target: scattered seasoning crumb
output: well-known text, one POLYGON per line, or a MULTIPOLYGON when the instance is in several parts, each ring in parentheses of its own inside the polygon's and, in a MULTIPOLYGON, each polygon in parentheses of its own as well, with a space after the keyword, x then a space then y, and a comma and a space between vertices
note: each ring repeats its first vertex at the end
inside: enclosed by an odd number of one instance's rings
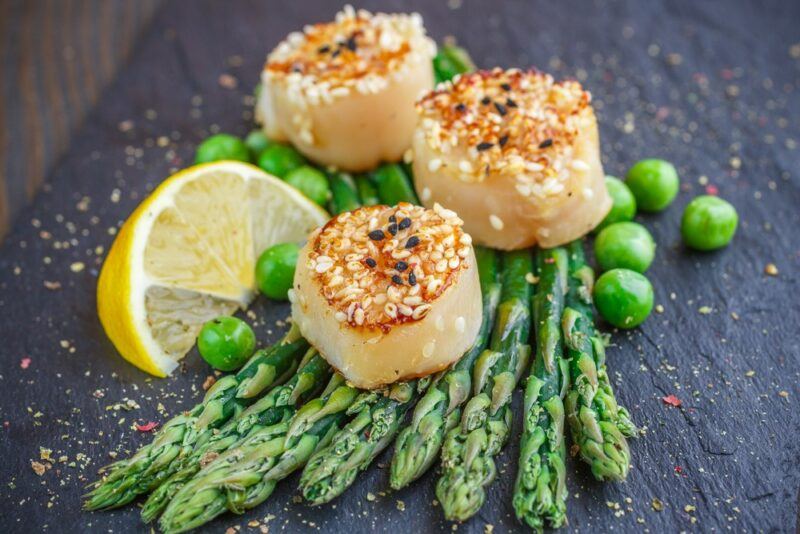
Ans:
POLYGON ((372 492, 368 492, 366 496, 367 501, 372 502, 376 500, 376 496, 372 492))
POLYGON ((708 306, 701 306, 698 310, 699 313, 703 315, 706 315, 711 313, 712 312, 712 308, 708 306))
POLYGON ((664 313, 665 309, 664 309, 663 305, 659 304, 655 306, 655 311, 660 314, 663 313, 664 313))
POLYGON ((49 281, 45 280, 43 283, 44 287, 49 290, 53 291, 61 289, 61 283, 57 281, 49 281))
POLYGON ((397 500, 397 502, 396 506, 399 511, 405 511, 405 505, 404 501, 400 500, 397 500))
POLYGON ((779 273, 777 266, 773 263, 768 263, 765 267, 764 271, 766 275, 773 276, 777 276, 779 273))
POLYGON ((84 270, 85 266, 86 265, 82 262, 75 262, 70 265, 70 270, 75 273, 78 273, 84 270))
POLYGON ((151 421, 143 425, 141 425, 137 423, 135 425, 136 430, 140 432, 149 432, 153 430, 158 426, 158 422, 155 422, 151 421))
POLYGON ((31 362, 31 358, 30 357, 26 357, 21 359, 20 364, 20 368, 25 369, 29 367, 31 362))
POLYGON ((651 502, 652 509, 657 512, 663 511, 664 507, 663 503, 660 499, 656 498, 653 498, 651 502))
POLYGON ((781 397, 785 399, 788 399, 789 395, 788 391, 782 390, 777 394, 781 397))
POLYGON ((233 76, 229 74, 221 74, 218 79, 218 82, 220 86, 226 89, 236 89, 238 85, 238 79, 233 76))
POLYGON ((696 509, 696 507, 692 505, 687 504, 686 506, 685 504, 684 511, 685 511, 689 513, 695 511, 696 509))
POLYGON ((680 399, 677 396, 673 395, 667 395, 669 396, 664 396, 661 400, 666 404, 675 407, 680 407, 682 403, 680 399))
POLYGON ((202 385, 202 390, 206 391, 216 382, 216 378, 212 375, 208 375, 202 385))
POLYGON ((33 470, 38 476, 42 476, 45 472, 47 468, 47 466, 43 463, 36 461, 31 460, 31 466, 33 470))
POLYGON ((536 284, 538 281, 538 277, 535 276, 532 272, 528 272, 525 276, 525 280, 530 284, 536 284))

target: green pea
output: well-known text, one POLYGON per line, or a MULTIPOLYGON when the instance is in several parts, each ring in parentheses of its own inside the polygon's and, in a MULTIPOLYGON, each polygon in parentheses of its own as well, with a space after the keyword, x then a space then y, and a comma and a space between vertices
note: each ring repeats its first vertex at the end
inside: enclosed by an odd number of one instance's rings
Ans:
POLYGON ((256 343, 255 334, 249 325, 238 318, 226 316, 222 316, 205 323, 200 332, 197 342, 199 351, 204 360, 216 369, 223 371, 232 371, 241 367, 253 353, 256 343))
POLYGON ((224 160, 235 160, 249 162, 250 158, 247 146, 241 139, 232 135, 223 133, 214 135, 206 139, 198 146, 195 159, 195 164, 224 160))
POLYGON ((601 231, 595 240, 594 249, 597 261, 602 271, 620 268, 629 269, 641 273, 645 272, 651 264, 654 258, 656 245, 651 235, 646 228, 636 222, 621 222, 610 225, 601 231))
POLYGON ((250 152, 252 161, 257 161, 258 156, 272 144, 262 130, 252 130, 246 137, 244 141, 250 152))
POLYGON ((298 245, 290 243, 275 245, 266 249, 257 260, 255 274, 257 285, 262 294, 276 300, 288 300, 288 291, 292 288, 295 271, 300 249, 298 245))
POLYGON ((601 275, 594 285, 593 295, 596 307, 605 320, 617 327, 625 329, 633 328, 639 325, 648 317, 652 310, 654 297, 652 286, 647 278, 640 273, 626 269, 613 269, 601 275))
POLYGON ((325 174, 316 168, 308 166, 303 166, 295 169, 288 173, 284 178, 286 182, 299 190, 307 197, 321 206, 325 206, 331 195, 330 186, 325 174))
POLYGON ((687 205, 682 216, 681 227, 682 236, 686 245, 697 250, 706 251, 718 249, 726 246, 734 236, 738 222, 738 215, 736 209, 728 202, 715 196, 703 195, 695 198, 687 205))
POLYGON ((626 179, 626 184, 634 196, 639 209, 649 212, 659 212, 666 208, 675 198, 679 189, 679 178, 675 167, 667 161, 656 159, 647 159, 638 162, 629 170, 626 179))
POLYGON ((633 219, 636 213, 636 200, 631 191, 625 183, 617 178, 612 176, 606 176, 605 181, 607 190, 612 200, 612 208, 600 224, 596 227, 595 231, 597 232, 610 225, 619 222, 629 221, 633 219))
POLYGON ((265 149, 258 157, 258 166, 268 173, 281 178, 285 178, 287 174, 293 170, 306 164, 305 158, 293 148, 289 146, 281 144, 273 144, 265 149))

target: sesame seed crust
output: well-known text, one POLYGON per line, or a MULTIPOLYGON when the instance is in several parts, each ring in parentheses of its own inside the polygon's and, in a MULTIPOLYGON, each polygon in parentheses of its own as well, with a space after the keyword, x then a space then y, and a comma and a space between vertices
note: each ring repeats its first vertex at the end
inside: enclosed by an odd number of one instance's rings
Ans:
POLYGON ((445 170, 464 182, 482 182, 498 175, 515 176, 517 193, 525 197, 545 198, 561 193, 570 172, 582 172, 585 163, 574 158, 574 146, 586 123, 594 120, 590 94, 576 81, 556 82, 551 75, 532 70, 494 68, 462 75, 440 85, 417 102, 419 132, 433 151, 444 158, 428 161, 428 169, 435 172, 443 167, 450 154, 457 153, 464 158, 445 170))
POLYGON ((438 205, 428 209, 401 202, 395 208, 382 205, 366 207, 343 213, 330 220, 312 239, 306 265, 314 275, 319 291, 334 311, 334 316, 340 323, 351 327, 379 329, 385 333, 394 325, 420 320, 426 316, 432 305, 449 287, 457 282, 460 272, 468 268, 466 260, 472 252, 472 240, 462 229, 463 221, 453 212, 438 205), (398 228, 393 236, 386 228, 394 223, 398 228))
POLYGON ((402 78, 409 66, 420 61, 429 61, 436 52, 435 43, 427 37, 419 14, 373 14, 365 10, 356 11, 349 5, 337 14, 334 22, 306 26, 302 32, 293 32, 271 52, 264 67, 264 74, 270 81, 286 83, 296 99, 310 105, 327 103, 356 91, 365 94, 376 93, 387 87, 390 77, 402 78))

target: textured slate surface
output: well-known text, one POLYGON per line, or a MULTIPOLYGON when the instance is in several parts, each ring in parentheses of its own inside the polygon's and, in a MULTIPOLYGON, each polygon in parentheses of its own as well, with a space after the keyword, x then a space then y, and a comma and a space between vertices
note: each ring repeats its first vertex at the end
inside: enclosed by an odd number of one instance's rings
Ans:
MULTIPOLYGON (((800 304, 798 297, 800 174, 797 144, 800 139, 800 31, 800 4, 793 2, 535 2, 469 2, 432 5, 422 0, 410 3, 424 14, 429 31, 437 38, 454 33, 481 65, 533 65, 582 80, 595 96, 607 172, 620 175, 641 156, 660 156, 677 163, 684 187, 674 206, 661 215, 641 217, 659 242, 657 259, 649 274, 664 311, 630 334, 614 333, 609 365, 620 397, 648 434, 632 444, 633 468, 627 484, 601 485, 592 481, 583 465, 570 464, 570 531, 795 531, 799 488, 800 304), (678 226, 682 206, 709 186, 738 206, 742 224, 732 246, 715 254, 694 254, 681 248, 678 226), (667 407, 660 398, 672 393, 682 400, 682 408, 667 407), (768 262, 778 266, 777 277, 763 273, 768 262), (661 513, 651 507, 654 497, 664 502, 661 513)), ((0 421, 1 522, 8 532, 145 531, 133 507, 109 513, 80 513, 79 494, 114 449, 122 454, 150 438, 130 429, 134 421, 162 420, 195 402, 209 370, 191 353, 184 371, 170 380, 151 380, 116 357, 94 314, 97 270, 113 238, 109 233, 162 178, 191 159, 194 145, 212 128, 243 134, 250 128, 249 95, 266 52, 287 32, 309 21, 329 19, 338 5, 322 1, 284 4, 211 2, 169 3, 159 14, 115 84, 110 88, 33 206, 25 210, 0 251, 0 421), (127 397, 141 406, 130 411, 107 409, 127 397), (230 74, 240 82, 234 90, 220 86, 219 75, 230 74), (52 449, 52 468, 40 456, 40 447, 52 449), (41 477, 33 471, 32 459, 46 467, 41 477)), ((272 515, 271 531, 367 532, 372 531, 443 532, 451 529, 434 505, 432 473, 405 491, 387 494, 387 469, 372 468, 335 504, 314 509, 294 503, 296 477, 281 485, 271 500, 243 518, 225 516, 208 527, 210 533, 272 515)), ((480 514, 458 530, 479 533, 490 523, 498 533, 518 528, 509 501, 518 449, 514 438, 501 456, 502 469, 480 514)), ((254 307, 262 342, 276 340, 286 309, 259 300, 254 307)), ((397 1, 386 9, 410 8, 397 1)))

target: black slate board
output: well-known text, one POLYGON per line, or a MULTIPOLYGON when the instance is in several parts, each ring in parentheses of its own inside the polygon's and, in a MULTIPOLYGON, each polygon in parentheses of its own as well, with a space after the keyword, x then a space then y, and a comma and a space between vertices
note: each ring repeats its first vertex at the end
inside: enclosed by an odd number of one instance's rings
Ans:
MULTIPOLYGON (((796 2, 476 2, 382 2, 386 10, 419 10, 436 39, 453 33, 482 66, 536 65, 561 77, 576 76, 593 92, 601 127, 606 172, 619 175, 638 158, 657 155, 676 163, 684 186, 675 204, 662 215, 640 217, 659 242, 657 259, 649 274, 663 310, 635 332, 614 334, 609 366, 620 397, 648 433, 632 444, 633 467, 627 484, 605 485, 594 482, 583 465, 569 465, 569 529, 579 531, 793 531, 797 526, 800 449, 799 443, 800 300, 798 293, 800 198, 800 92, 800 5, 796 2), (741 227, 731 247, 713 254, 694 254, 681 247, 678 224, 682 208, 707 182, 739 208, 741 227), (682 408, 667 407, 660 398, 673 393, 682 400, 682 408), (763 273, 768 262, 778 266, 777 277, 763 273), (663 501, 663 512, 652 509, 653 498, 663 501)), ((161 11, 127 67, 110 88, 33 206, 24 211, 0 251, 0 394, 1 522, 6 532, 146 531, 134 506, 110 513, 82 513, 79 496, 113 449, 122 455, 150 438, 131 429, 134 421, 162 421, 198 400, 209 369, 191 352, 184 370, 169 380, 150 379, 118 358, 95 317, 95 284, 99 266, 114 237, 109 233, 162 178, 192 160, 194 146, 212 129, 244 134, 251 125, 248 99, 266 52, 289 30, 330 18, 339 4, 326 2, 203 2, 171 2, 161 11), (30 461, 40 462, 40 447, 52 449, 52 468, 37 476, 30 461), (129 412, 107 409, 126 397, 141 406, 129 412), (224 72, 240 80, 236 89, 222 88, 218 79, 224 72), (169 146, 159 147, 158 136, 168 136, 169 146), (86 267, 73 273, 77 261, 86 267)), ((268 502, 242 518, 227 515, 207 527, 209 533, 272 515, 271 531, 371 532, 443 532, 452 529, 433 504, 433 472, 405 491, 386 494, 388 469, 372 467, 334 504, 314 509, 293 502, 297 477, 284 482, 268 502)), ((488 523, 498 532, 519 529, 509 504, 518 448, 514 438, 500 457, 501 471, 480 514, 457 530, 482 533, 488 523)), ((259 300, 253 308, 263 344, 277 339, 276 320, 285 317, 288 309, 259 300)))

